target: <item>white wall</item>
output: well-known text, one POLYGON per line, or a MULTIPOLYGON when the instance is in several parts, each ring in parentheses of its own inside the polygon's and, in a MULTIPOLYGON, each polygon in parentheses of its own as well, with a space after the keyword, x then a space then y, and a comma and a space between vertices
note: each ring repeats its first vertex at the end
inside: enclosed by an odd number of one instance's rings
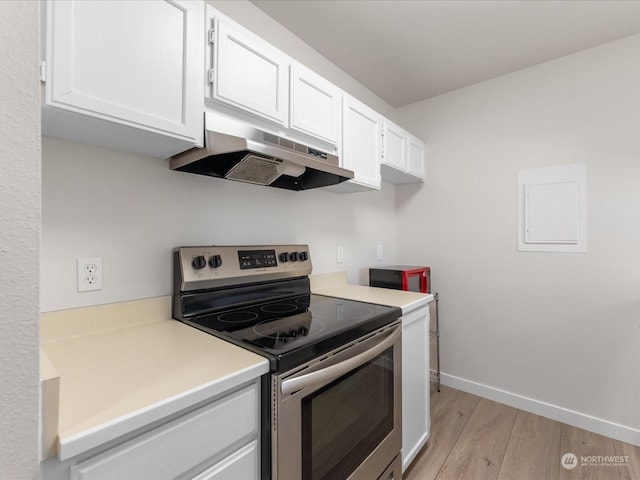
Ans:
POLYGON ((318 189, 296 192, 171 171, 167 161, 43 137, 42 154, 43 197, 41 280, 42 285, 41 308, 45 311, 171 294, 171 253, 173 248, 180 245, 298 243, 309 244, 314 274, 347 269, 351 282, 366 281, 366 268, 376 263, 376 244, 382 243, 392 262, 395 249, 395 187, 384 185, 381 191, 342 195, 318 189), (103 291, 76 293, 76 257, 94 257, 103 258, 103 291), (336 264, 336 248, 339 244, 345 248, 345 264, 336 264))
POLYGON ((0 166, 0 297, 0 477, 10 479, 36 478, 38 470, 39 364, 38 291, 40 215, 40 127, 38 69, 38 2, 2 1, 0 7, 0 166))
POLYGON ((640 39, 637 35, 418 103, 402 109, 406 120, 427 143, 427 181, 424 188, 409 186, 397 188, 398 262, 431 264, 434 288, 441 294, 442 370, 457 385, 499 395, 497 389, 579 413, 563 412, 563 419, 589 422, 588 415, 604 420, 599 426, 640 445, 640 207, 640 63, 640 39), (588 187, 588 253, 517 253, 517 172, 521 169, 585 162, 588 187))

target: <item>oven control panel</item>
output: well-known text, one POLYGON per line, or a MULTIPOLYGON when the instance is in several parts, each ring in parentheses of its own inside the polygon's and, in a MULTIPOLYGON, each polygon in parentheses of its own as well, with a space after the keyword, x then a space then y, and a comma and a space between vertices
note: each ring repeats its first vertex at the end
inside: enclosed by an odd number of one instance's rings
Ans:
POLYGON ((271 249, 266 250, 239 250, 238 253, 240 269, 265 268, 272 268, 278 266, 275 250, 271 249))
POLYGON ((304 276, 308 276, 311 272, 312 268, 308 245, 282 245, 278 246, 223 246, 181 247, 174 249, 174 291, 179 284, 180 291, 186 291, 224 286, 239 285, 256 282, 304 276))

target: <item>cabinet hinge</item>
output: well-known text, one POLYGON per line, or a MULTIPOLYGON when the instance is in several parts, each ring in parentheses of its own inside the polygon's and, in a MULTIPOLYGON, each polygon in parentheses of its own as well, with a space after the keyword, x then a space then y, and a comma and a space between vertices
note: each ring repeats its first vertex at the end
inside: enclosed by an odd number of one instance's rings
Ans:
POLYGON ((209 69, 208 74, 208 82, 213 85, 215 80, 214 69, 209 69))
POLYGON ((46 82, 46 63, 45 61, 41 61, 39 67, 39 76, 40 80, 42 83, 46 82))
POLYGON ((210 45, 214 45, 215 41, 215 29, 213 28, 211 28, 208 33, 208 42, 210 45))

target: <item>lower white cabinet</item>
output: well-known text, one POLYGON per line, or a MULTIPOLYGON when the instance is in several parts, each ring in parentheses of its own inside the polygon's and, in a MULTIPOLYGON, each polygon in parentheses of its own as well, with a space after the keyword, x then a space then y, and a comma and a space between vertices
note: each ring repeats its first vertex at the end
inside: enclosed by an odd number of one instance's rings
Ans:
POLYGON ((260 392, 259 379, 250 384, 195 410, 132 438, 101 453, 61 463, 56 459, 50 459, 42 471, 42 479, 101 480, 143 479, 156 480, 181 478, 239 480, 256 480, 260 478, 260 454, 259 439, 260 417, 259 408, 260 392))
POLYGON ((191 480, 232 480, 259 479, 259 473, 257 469, 257 465, 259 460, 259 450, 257 441, 253 441, 236 452, 195 477, 191 480))
POLYGON ((429 307, 423 307, 401 317, 402 325, 402 470, 405 471, 429 438, 430 428, 429 341, 429 307))

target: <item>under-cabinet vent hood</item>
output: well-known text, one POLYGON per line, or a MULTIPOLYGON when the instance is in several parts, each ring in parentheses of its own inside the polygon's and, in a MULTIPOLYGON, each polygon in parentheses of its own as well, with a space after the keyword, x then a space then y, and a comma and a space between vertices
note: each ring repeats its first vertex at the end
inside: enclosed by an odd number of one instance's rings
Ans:
POLYGON ((250 183, 292 190, 304 190, 337 184, 354 177, 353 172, 339 167, 339 157, 313 148, 263 131, 249 126, 235 124, 232 133, 212 129, 208 124, 205 130, 205 148, 195 148, 170 158, 170 168, 175 170, 250 183))

